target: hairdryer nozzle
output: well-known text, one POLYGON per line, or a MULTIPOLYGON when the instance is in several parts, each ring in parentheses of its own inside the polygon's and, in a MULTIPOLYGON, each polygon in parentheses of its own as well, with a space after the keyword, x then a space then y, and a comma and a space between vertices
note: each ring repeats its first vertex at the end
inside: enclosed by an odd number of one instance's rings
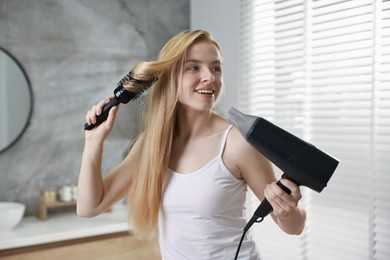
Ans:
POLYGON ((236 127, 245 138, 247 138, 248 133, 252 132, 252 128, 255 124, 258 118, 254 116, 246 115, 241 112, 232 106, 228 112, 227 122, 232 125, 236 127))

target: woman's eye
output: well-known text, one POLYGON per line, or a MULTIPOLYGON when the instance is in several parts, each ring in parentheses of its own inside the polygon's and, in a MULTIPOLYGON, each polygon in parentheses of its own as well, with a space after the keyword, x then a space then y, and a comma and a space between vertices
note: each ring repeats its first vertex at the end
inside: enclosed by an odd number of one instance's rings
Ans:
POLYGON ((218 74, 222 72, 222 68, 218 66, 218 67, 211 68, 213 69, 211 70, 215 73, 219 73, 218 74))
POLYGON ((190 71, 195 71, 199 70, 199 67, 197 65, 193 65, 191 66, 190 66, 186 69, 190 71))

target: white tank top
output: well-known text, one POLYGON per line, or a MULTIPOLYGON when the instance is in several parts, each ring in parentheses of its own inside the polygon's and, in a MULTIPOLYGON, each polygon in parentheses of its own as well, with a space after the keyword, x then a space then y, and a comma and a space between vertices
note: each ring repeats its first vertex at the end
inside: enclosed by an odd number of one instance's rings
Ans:
MULTIPOLYGON (((201 168, 191 173, 180 174, 169 169, 169 179, 166 186, 159 215, 158 233, 161 255, 164 260, 219 260, 234 259, 245 224, 245 201, 247 189, 246 182, 235 178, 227 168, 222 160, 222 156, 227 137, 231 126, 225 131, 218 155, 201 168)), ((240 250, 239 259, 252 260, 260 259, 255 243, 249 238, 247 233, 240 250)))

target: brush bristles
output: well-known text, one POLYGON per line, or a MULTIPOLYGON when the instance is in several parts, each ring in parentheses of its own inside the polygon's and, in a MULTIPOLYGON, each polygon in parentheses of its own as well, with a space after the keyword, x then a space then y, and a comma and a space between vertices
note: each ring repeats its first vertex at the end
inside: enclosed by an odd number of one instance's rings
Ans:
POLYGON ((132 92, 136 94, 140 94, 143 92, 155 83, 158 79, 157 77, 151 74, 137 74, 132 71, 129 72, 129 73, 124 76, 118 84, 118 86, 120 86, 124 88, 128 91, 132 92))

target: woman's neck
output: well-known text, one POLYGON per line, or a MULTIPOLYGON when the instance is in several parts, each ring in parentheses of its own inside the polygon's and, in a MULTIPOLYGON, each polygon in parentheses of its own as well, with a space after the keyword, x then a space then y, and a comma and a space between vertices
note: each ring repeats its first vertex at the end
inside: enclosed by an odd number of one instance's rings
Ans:
POLYGON ((206 136, 212 133, 213 123, 215 115, 212 111, 197 111, 186 109, 178 109, 176 116, 176 124, 177 128, 176 129, 177 137, 188 138, 206 136))

